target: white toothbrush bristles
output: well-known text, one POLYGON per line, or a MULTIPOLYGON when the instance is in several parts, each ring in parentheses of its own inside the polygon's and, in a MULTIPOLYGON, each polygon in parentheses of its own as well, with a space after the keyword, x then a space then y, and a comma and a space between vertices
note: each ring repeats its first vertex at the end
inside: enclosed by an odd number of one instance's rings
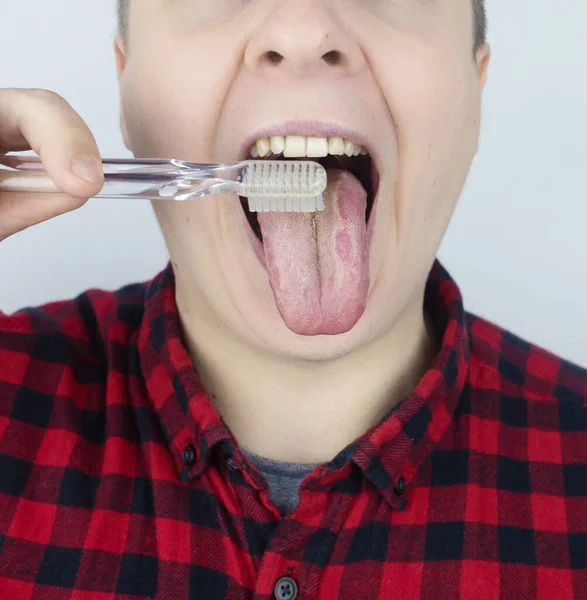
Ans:
POLYGON ((239 194, 248 198, 248 204, 250 212, 312 212, 324 210, 324 205, 322 193, 326 187, 327 180, 326 171, 319 163, 312 161, 262 161, 248 161, 243 177, 239 194))
POLYGON ((320 195, 312 198, 303 198, 288 196, 265 198, 254 196, 248 197, 248 207, 250 212, 287 212, 310 213, 325 210, 324 198, 321 193, 320 195))

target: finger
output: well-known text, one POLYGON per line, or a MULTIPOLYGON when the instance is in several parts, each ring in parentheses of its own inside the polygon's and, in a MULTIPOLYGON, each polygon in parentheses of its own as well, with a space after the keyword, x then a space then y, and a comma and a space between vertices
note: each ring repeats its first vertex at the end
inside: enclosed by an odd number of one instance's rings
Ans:
POLYGON ((94 136, 83 120, 67 102, 57 94, 46 90, 0 89, 0 146, 4 150, 12 151, 30 148, 39 154, 45 168, 57 187, 65 193, 78 198, 88 198, 97 194, 103 186, 103 171, 100 155, 94 136))

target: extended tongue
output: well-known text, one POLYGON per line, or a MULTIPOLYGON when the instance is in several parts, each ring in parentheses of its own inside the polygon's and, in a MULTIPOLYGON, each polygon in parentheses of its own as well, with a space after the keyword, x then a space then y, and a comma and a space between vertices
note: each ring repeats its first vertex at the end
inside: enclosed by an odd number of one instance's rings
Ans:
POLYGON ((349 172, 337 169, 327 169, 328 185, 324 195, 326 210, 315 213, 296 213, 262 212, 257 215, 261 229, 269 280, 279 312, 288 328, 300 335, 339 334, 351 329, 364 312, 370 281, 366 222, 365 218, 367 194, 360 181, 349 172))

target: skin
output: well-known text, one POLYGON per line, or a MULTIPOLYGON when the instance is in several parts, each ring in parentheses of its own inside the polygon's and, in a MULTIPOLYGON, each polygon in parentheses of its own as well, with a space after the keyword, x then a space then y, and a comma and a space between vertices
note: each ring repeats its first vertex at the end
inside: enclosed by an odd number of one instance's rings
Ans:
POLYGON ((371 284, 366 311, 351 331, 337 335, 302 336, 289 331, 277 311, 267 277, 244 234, 242 212, 235 196, 181 205, 158 203, 154 208, 168 246, 177 280, 177 301, 191 356, 214 402, 242 445, 255 453, 275 459, 310 463, 329 460, 411 391, 433 361, 439 342, 421 309, 426 279, 478 148, 481 100, 490 54, 487 44, 471 59, 473 41, 472 10, 469 0, 410 1, 306 0, 257 0, 241 3, 225 0, 181 1, 143 0, 139 6, 131 5, 128 41, 115 43, 122 104, 122 127, 128 148, 138 156, 179 156, 198 162, 227 162, 239 159, 240 144, 253 131, 270 124, 294 120, 329 121, 358 130, 369 139, 381 159, 380 185, 370 263, 371 284), (340 52, 337 64, 329 64, 322 56, 333 50, 340 52), (270 51, 283 57, 280 62, 270 61, 270 51))
POLYGON ((470 0, 191 0, 145 0, 131 4, 128 39, 116 38, 115 49, 121 96, 121 124, 126 146, 138 157, 178 157, 197 162, 237 161, 244 138, 263 126, 289 121, 323 121, 349 127, 365 135, 380 160, 380 182, 370 254, 371 283, 366 310, 352 330, 336 335, 299 336, 287 328, 277 310, 267 277, 244 233, 246 224, 238 198, 226 195, 189 203, 153 203, 154 209, 169 249, 177 284, 176 297, 188 350, 212 400, 242 446, 272 459, 311 463, 328 461, 410 393, 432 363, 440 342, 422 308, 425 283, 478 148, 482 96, 491 52, 487 43, 472 58, 473 20, 470 0), (324 61, 323 55, 336 49, 338 61, 324 61), (270 61, 270 51, 284 58, 270 61))

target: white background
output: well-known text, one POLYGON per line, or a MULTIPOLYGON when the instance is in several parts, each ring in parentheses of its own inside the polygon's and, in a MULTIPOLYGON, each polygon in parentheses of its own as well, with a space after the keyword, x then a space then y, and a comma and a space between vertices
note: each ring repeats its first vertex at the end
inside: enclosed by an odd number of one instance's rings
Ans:
MULTIPOLYGON (((490 42, 493 54, 485 96, 480 150, 438 256, 462 289, 466 309, 574 362, 587 366, 587 235, 587 198, 585 178, 587 167, 587 3, 583 0, 487 0, 490 42)), ((127 283, 149 279, 167 264, 167 251, 149 202, 95 200, 79 210, 28 230, 0 244, 0 309, 6 312, 74 296, 89 288, 116 289, 127 283)), ((56 90, 81 114, 95 134, 103 157, 131 157, 122 142, 112 42, 116 30, 115 0, 0 0, 0 87, 41 87, 56 90)))

